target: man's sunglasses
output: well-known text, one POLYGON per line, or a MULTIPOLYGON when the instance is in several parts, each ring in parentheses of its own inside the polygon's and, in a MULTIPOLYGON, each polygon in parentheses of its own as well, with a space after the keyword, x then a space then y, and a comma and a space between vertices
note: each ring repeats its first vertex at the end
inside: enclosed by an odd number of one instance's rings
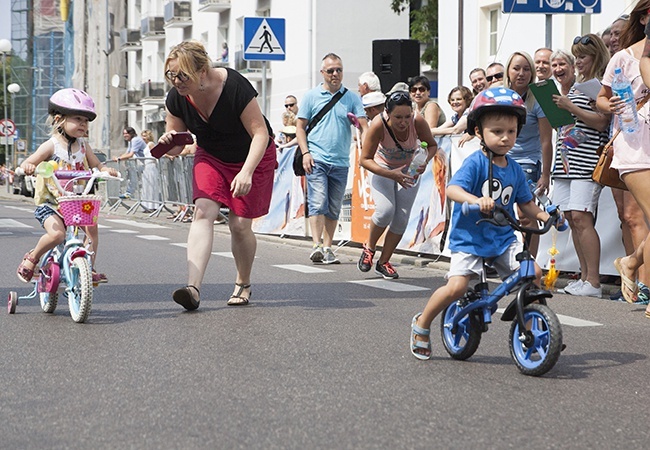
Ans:
POLYGON ((422 86, 415 86, 410 88, 410 92, 413 93, 419 92, 422 93, 426 92, 428 90, 426 87, 422 86))
POLYGON ((504 73, 502 72, 491 75, 485 77, 488 82, 492 82, 493 79, 499 80, 503 79, 504 75, 504 73))
POLYGON ((336 72, 337 73, 342 73, 343 71, 343 69, 338 67, 336 68, 325 69, 324 72, 325 72, 330 75, 331 75, 336 72))
POLYGON ((295 103, 291 103, 283 105, 286 107, 284 108, 289 108, 295 106, 295 103))
POLYGON ((190 78, 190 76, 181 71, 182 72, 175 73, 168 70, 164 75, 167 80, 171 83, 174 83, 174 80, 177 79, 182 83, 187 82, 190 78))

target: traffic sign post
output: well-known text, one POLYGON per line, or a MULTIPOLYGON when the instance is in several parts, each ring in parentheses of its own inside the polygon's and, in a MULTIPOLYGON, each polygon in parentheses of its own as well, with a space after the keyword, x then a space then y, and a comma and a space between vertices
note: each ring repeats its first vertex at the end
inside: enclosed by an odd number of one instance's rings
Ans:
POLYGON ((0 136, 13 136, 16 130, 16 128, 15 124, 12 120, 8 119, 2 119, 4 120, 0 120, 0 136))
POLYGON ((266 86, 267 82, 266 67, 266 61, 284 61, 286 56, 285 51, 285 19, 264 17, 244 17, 244 48, 243 59, 247 61, 262 61, 262 88, 263 112, 266 116, 268 113, 266 97, 266 86))

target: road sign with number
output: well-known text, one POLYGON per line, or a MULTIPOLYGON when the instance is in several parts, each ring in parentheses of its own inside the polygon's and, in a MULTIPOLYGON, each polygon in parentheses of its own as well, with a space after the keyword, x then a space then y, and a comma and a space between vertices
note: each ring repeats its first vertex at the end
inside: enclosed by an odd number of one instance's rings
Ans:
POLYGON ((601 0, 502 0, 502 13, 531 13, 554 14, 597 14, 601 12, 601 0))
POLYGON ((244 17, 244 60, 273 61, 285 61, 285 19, 264 17, 244 17))
POLYGON ((11 136, 15 133, 16 129, 15 123, 11 120, 9 119, 2 119, 4 120, 0 120, 0 136, 11 136))

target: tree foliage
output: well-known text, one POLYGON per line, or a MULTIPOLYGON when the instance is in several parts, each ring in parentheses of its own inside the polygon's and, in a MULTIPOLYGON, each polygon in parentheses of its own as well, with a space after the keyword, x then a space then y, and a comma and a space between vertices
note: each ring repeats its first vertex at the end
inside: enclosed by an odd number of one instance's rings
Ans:
POLYGON ((422 56, 422 62, 430 65, 435 70, 438 65, 438 0, 429 0, 426 4, 421 0, 392 0, 391 8, 395 13, 400 14, 410 8, 410 38, 418 40, 426 46, 422 56))

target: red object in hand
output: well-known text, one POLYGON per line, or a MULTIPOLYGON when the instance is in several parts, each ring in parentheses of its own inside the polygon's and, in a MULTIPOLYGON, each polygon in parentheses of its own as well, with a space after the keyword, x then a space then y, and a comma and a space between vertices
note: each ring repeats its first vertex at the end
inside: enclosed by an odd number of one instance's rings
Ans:
POLYGON ((151 149, 151 153, 153 157, 157 158, 161 157, 168 152, 173 148, 177 146, 183 146, 188 144, 192 144, 194 141, 191 133, 187 132, 179 132, 174 134, 172 139, 172 143, 167 144, 159 143, 151 149))

